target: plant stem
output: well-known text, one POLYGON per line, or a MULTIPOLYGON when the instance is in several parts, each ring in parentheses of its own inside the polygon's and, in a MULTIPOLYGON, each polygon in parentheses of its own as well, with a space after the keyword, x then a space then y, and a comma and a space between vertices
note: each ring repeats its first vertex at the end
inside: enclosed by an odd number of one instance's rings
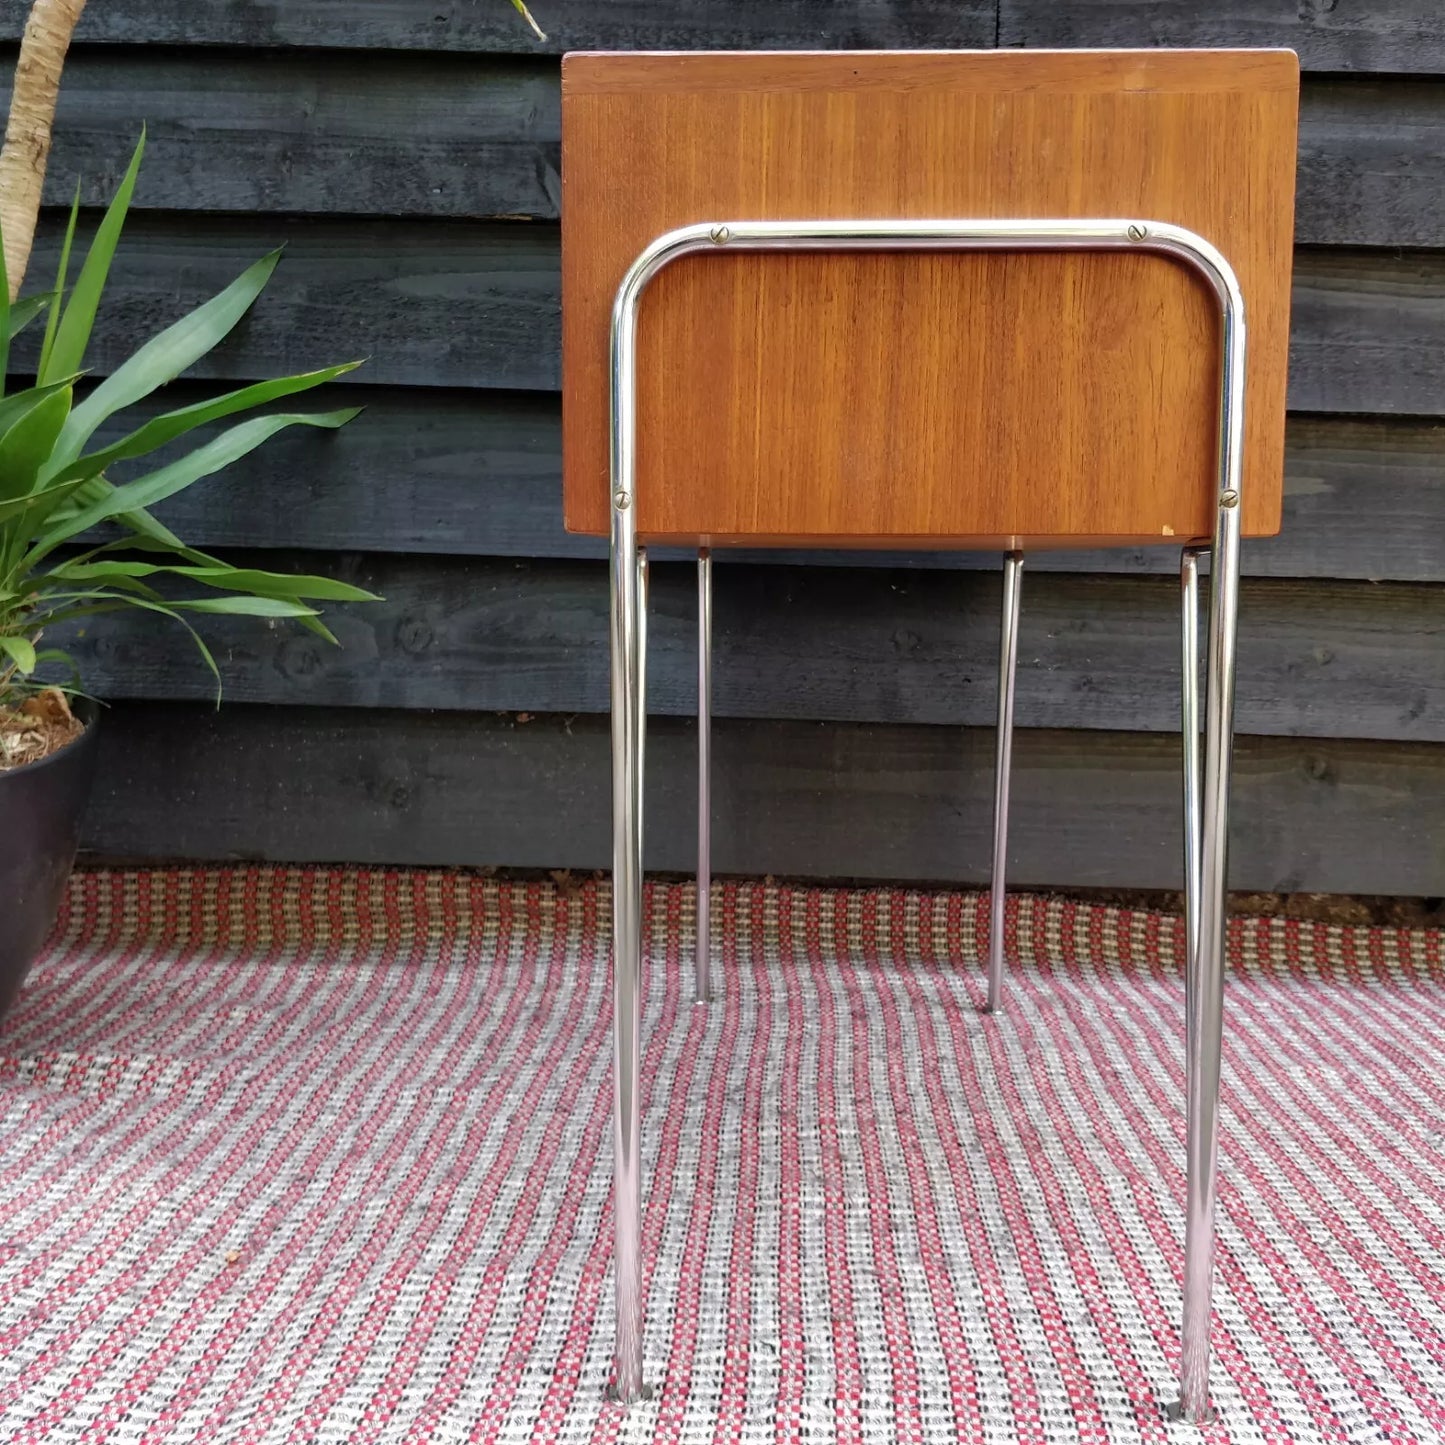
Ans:
POLYGON ((20 47, 3 147, 0 151, 0 220, 11 302, 18 296, 28 263, 37 222, 63 64, 72 35, 87 0, 33 0, 20 47))

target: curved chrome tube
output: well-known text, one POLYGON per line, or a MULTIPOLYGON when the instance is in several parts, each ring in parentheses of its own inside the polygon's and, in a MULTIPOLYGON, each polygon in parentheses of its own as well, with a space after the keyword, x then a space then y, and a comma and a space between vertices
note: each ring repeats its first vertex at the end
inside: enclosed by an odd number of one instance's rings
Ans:
POLYGON ((1239 281, 1225 257, 1207 239, 1185 228, 1151 219, 713 221, 686 226, 658 236, 636 259, 616 293, 611 322, 612 664, 614 871, 615 1258, 618 1308, 615 1394, 624 1401, 641 1395, 640 1149, 641 763, 645 705, 642 693, 643 642, 635 515, 636 453, 636 338, 639 303, 650 281, 669 264, 692 253, 719 251, 1143 251, 1179 260, 1211 285, 1223 323, 1218 430, 1218 483, 1208 646, 1205 751, 1198 864, 1198 944, 1190 949, 1187 1015, 1188 1109, 1186 1251, 1179 1416, 1198 1422, 1208 1418, 1209 1334, 1213 1270, 1216 1142, 1222 1015, 1228 798, 1233 711, 1244 412, 1245 316, 1239 281))

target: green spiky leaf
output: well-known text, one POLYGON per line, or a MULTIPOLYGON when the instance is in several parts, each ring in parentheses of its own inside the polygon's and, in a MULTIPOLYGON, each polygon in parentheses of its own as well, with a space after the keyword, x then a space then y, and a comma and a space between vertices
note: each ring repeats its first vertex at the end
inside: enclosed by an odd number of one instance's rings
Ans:
POLYGON ((57 438, 70 412, 72 390, 68 384, 49 388, 38 388, 13 398, 34 397, 32 401, 0 434, 0 500, 26 494, 34 489, 37 476, 51 454, 57 438))
POLYGON ((282 253, 278 250, 257 261, 221 292, 148 341, 109 376, 74 411, 56 453, 56 469, 73 461, 94 431, 107 417, 147 396, 176 377, 216 346, 238 323, 266 285, 282 253))
POLYGON ((51 575, 68 581, 81 582, 108 581, 119 577, 144 578, 165 574, 228 591, 244 591, 257 596, 291 599, 299 598, 343 602, 367 602, 379 600, 376 595, 339 580, 304 574, 289 574, 225 566, 206 567, 118 560, 67 562, 52 569, 51 575))
POLYGON ((254 418, 230 428, 210 442, 174 462, 130 483, 112 488, 101 500, 77 510, 39 536, 27 560, 33 567, 57 546, 103 521, 155 504, 185 489, 199 479, 227 467, 279 431, 295 424, 335 429, 356 415, 356 408, 329 413, 305 414, 283 414, 254 418))
POLYGON ((132 196, 145 146, 144 130, 117 193, 101 221, 76 281, 72 294, 61 315, 42 380, 52 380, 56 374, 76 372, 80 369, 132 196))
POLYGON ((35 647, 27 638, 16 635, 0 635, 0 651, 7 655, 22 674, 29 675, 34 672, 37 665, 37 657, 35 647))
POLYGON ((70 257, 78 221, 80 205, 80 186, 77 182, 63 240, 55 284, 50 300, 46 327, 38 364, 37 380, 42 383, 50 379, 53 350, 63 308, 70 257))
POLYGON ((59 471, 56 480, 93 476, 119 462, 143 455, 208 423, 326 383, 354 369, 361 362, 351 362, 311 372, 254 384, 153 418, 140 428, 107 447, 80 457, 59 471))

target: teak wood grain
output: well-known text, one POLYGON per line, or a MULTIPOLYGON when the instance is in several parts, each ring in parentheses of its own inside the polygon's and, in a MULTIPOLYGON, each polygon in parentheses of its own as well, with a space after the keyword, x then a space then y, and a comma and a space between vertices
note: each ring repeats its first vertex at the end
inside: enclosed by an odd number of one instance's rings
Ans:
MULTIPOLYGON (((1168 542, 1209 535, 1214 491, 1219 324, 1213 293, 1179 262, 1142 254, 781 254, 689 256, 661 273, 642 300, 639 336, 637 529, 643 539, 802 545, 1079 545, 1168 542)), ((608 531, 608 325, 613 296, 631 262, 658 234, 683 224, 724 219, 1140 217, 1185 225, 1215 243, 1235 267, 1245 298, 1249 337, 1243 525, 1247 536, 1278 531, 1281 499, 1299 62, 1290 51, 763 54, 570 54, 563 62, 563 451, 566 526, 584 534, 608 531)))

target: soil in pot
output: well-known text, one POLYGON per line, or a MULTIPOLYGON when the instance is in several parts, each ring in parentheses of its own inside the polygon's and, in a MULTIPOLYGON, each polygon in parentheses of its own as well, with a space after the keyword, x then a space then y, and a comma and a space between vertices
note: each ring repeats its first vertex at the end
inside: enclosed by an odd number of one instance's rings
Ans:
POLYGON ((64 694, 57 689, 47 689, 12 708, 0 708, 0 772, 42 760, 72 742, 81 735, 84 726, 72 710, 64 694))
POLYGON ((80 826, 95 768, 96 705, 85 701, 77 703, 73 714, 37 699, 35 711, 0 718, 7 759, 29 752, 29 759, 0 766, 0 918, 0 1014, 11 1004, 53 924, 79 841, 80 826))

